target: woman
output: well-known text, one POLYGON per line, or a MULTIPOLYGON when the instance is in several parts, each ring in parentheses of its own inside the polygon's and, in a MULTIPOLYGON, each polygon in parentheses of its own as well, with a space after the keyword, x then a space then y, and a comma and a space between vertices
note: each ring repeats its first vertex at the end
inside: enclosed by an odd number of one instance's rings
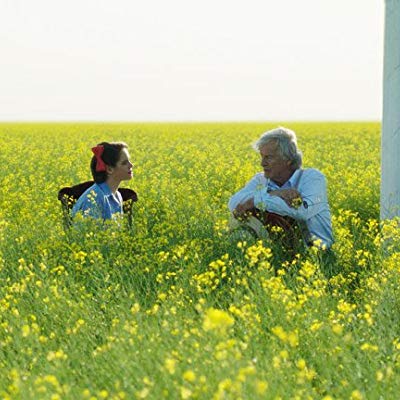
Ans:
POLYGON ((103 142, 92 148, 93 155, 91 162, 91 171, 95 183, 81 195, 73 207, 72 212, 73 217, 78 213, 98 219, 113 219, 117 216, 123 213, 122 202, 122 197, 118 190, 121 181, 132 179, 132 170, 133 164, 131 163, 127 145, 122 142, 103 142))

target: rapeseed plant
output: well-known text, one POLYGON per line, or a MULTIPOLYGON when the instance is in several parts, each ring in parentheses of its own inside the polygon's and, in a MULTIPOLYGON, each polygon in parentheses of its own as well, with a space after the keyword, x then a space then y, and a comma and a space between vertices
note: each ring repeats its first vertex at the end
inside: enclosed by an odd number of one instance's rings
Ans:
POLYGON ((335 259, 322 259, 317 248, 287 255, 276 241, 261 242, 251 236, 237 240, 229 236, 227 199, 259 169, 257 156, 248 145, 273 124, 0 124, 2 172, 0 179, 0 340, 0 397, 7 399, 35 398, 52 399, 120 399, 143 398, 221 399, 310 398, 337 399, 397 398, 399 390, 400 344, 398 328, 400 321, 400 242, 398 220, 379 222, 379 125, 371 123, 289 124, 297 131, 305 165, 319 168, 327 177, 335 238, 335 259), (62 187, 89 180, 90 146, 105 139, 127 141, 135 167, 135 177, 128 185, 139 193, 139 202, 134 205, 134 227, 121 220, 99 230, 99 224, 77 217, 73 229, 65 230, 56 192, 62 187))

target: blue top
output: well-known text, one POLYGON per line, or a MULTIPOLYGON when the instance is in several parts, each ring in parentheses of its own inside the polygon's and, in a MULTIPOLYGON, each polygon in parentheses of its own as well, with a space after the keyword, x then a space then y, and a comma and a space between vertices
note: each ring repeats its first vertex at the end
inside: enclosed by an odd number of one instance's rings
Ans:
POLYGON ((266 178, 263 173, 258 173, 239 191, 230 198, 228 205, 229 209, 232 211, 240 204, 254 197, 254 203, 256 208, 278 214, 284 216, 288 216, 296 220, 305 227, 303 233, 306 244, 318 239, 328 248, 332 245, 333 240, 330 209, 328 203, 326 181, 325 176, 318 170, 310 168, 304 170, 299 182, 297 180, 301 169, 296 170, 288 181, 281 186, 279 186, 271 180, 266 178), (297 209, 289 206, 284 200, 277 196, 268 194, 270 191, 275 190, 292 188, 296 188, 296 183, 298 183, 297 189, 300 193, 304 203, 297 209))
POLYGON ((111 219, 117 215, 123 213, 122 202, 123 202, 122 197, 119 191, 114 195, 106 182, 99 184, 95 183, 82 194, 72 208, 72 218, 79 212, 85 217, 89 216, 98 219, 111 219))

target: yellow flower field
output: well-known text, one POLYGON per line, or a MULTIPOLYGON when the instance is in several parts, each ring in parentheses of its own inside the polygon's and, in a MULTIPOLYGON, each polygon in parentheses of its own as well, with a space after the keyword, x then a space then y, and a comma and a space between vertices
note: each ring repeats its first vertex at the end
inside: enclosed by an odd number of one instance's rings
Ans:
POLYGON ((292 256, 285 255, 276 243, 262 243, 250 238, 239 240, 228 234, 228 198, 260 169, 258 156, 250 145, 263 132, 277 125, 264 123, 142 124, 4 124, 0 125, 2 172, 0 178, 0 399, 368 399, 395 399, 400 391, 400 237, 397 221, 379 224, 380 125, 376 123, 289 123, 285 125, 296 131, 306 167, 314 166, 326 174, 333 218, 335 259, 323 260, 313 250, 292 256), (134 206, 134 227, 112 225, 100 230, 88 221, 75 229, 64 229, 58 189, 91 179, 89 165, 92 145, 105 140, 124 140, 128 145, 134 165, 134 178, 126 185, 137 192, 140 200, 134 206))

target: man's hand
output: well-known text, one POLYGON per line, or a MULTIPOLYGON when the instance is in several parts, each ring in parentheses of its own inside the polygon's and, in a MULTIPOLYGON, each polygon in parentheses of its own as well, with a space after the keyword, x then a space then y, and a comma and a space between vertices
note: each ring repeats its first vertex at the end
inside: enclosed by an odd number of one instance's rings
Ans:
POLYGON ((283 199, 289 207, 295 208, 299 208, 301 206, 302 202, 302 198, 298 190, 296 189, 280 189, 269 192, 270 195, 277 196, 283 199))
POLYGON ((254 198, 252 198, 240 204, 233 210, 233 213, 234 217, 238 219, 242 218, 246 218, 248 214, 249 210, 253 209, 254 207, 254 198))

